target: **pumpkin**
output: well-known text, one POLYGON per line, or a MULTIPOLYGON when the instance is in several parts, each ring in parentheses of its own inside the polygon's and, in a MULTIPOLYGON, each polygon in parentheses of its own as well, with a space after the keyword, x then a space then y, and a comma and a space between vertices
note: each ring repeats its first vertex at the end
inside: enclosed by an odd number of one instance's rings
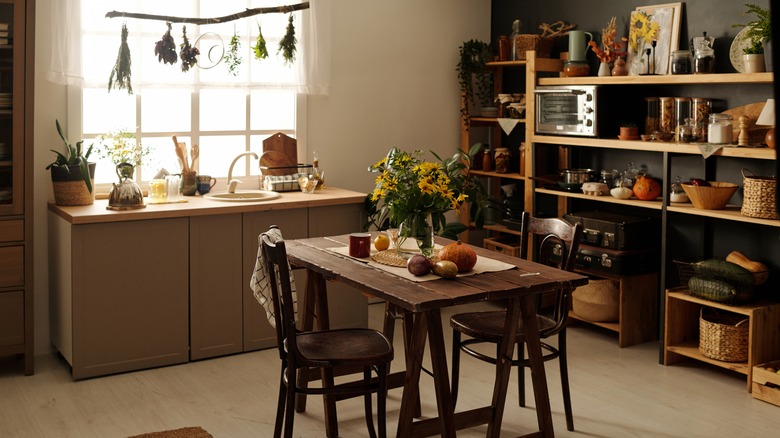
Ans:
POLYGON ((476 265, 477 259, 477 253, 468 244, 464 244, 460 241, 457 241, 444 246, 440 250, 438 254, 438 259, 453 262, 457 267, 459 272, 466 272, 471 270, 476 265))
POLYGON ((764 283, 768 280, 769 270, 767 266, 762 263, 749 259, 745 254, 735 250, 728 254, 726 261, 739 265, 751 272, 754 278, 754 284, 760 285, 764 283))
POLYGON ((637 176, 637 180, 632 189, 636 197, 641 200, 654 200, 660 196, 661 192, 661 188, 660 184, 656 179, 646 176, 639 175, 641 176, 637 176))

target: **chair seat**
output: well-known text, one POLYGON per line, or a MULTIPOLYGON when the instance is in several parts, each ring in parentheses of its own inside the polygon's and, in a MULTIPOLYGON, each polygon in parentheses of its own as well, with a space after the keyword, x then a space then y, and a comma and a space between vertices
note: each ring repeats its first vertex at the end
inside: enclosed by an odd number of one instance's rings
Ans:
POLYGON ((296 340, 300 359, 309 366, 330 366, 351 365, 368 366, 390 362, 393 358, 393 346, 381 332, 369 329, 341 329, 316 332, 308 332, 296 334, 296 340))
MULTIPOLYGON (((450 319, 450 324, 453 329, 473 338, 488 342, 496 343, 500 343, 503 336, 506 311, 485 311, 483 312, 470 312, 453 315, 450 319)), ((537 323, 541 332, 551 328, 556 324, 553 320, 541 315, 537 315, 537 323)), ((525 330, 521 320, 517 331, 516 342, 525 342, 525 330)))

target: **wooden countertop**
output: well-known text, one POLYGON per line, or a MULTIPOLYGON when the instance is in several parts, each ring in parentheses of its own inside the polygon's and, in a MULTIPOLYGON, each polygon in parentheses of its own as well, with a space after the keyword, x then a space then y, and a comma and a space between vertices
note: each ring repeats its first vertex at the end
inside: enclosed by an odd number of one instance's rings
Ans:
POLYGON ((147 204, 146 208, 131 210, 120 211, 106 210, 108 200, 96 200, 93 205, 81 206, 59 206, 52 202, 48 202, 48 209, 72 224, 86 224, 155 219, 256 212, 337 205, 354 204, 359 204, 364 202, 366 194, 349 190, 330 187, 326 187, 311 194, 305 194, 299 191, 291 192, 282 192, 281 197, 270 201, 258 202, 228 202, 205 199, 201 196, 193 196, 183 197, 189 201, 185 203, 163 204, 147 204))

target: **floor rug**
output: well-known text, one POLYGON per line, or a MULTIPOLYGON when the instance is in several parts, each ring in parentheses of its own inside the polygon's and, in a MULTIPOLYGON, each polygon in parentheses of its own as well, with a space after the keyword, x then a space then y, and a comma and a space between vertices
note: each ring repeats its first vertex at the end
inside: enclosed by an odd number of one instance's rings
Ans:
POLYGON ((130 437, 128 438, 213 438, 213 436, 205 430, 200 427, 186 427, 186 428, 157 432, 143 434, 130 437))

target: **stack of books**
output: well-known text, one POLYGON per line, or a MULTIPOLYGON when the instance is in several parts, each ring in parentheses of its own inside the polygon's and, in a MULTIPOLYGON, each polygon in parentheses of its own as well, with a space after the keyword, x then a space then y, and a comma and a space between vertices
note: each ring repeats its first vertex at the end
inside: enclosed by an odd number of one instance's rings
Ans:
POLYGON ((9 34, 9 23, 0 22, 0 45, 7 45, 11 43, 11 40, 9 34))

